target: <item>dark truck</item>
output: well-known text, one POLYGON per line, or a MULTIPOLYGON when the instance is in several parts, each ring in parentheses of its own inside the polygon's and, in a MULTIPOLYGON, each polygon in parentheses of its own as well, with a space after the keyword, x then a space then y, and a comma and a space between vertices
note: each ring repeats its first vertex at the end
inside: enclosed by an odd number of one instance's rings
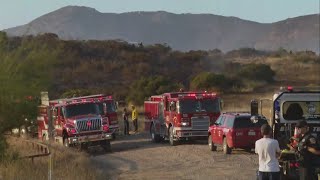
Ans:
POLYGON ((299 162, 298 160, 299 152, 297 151, 295 146, 297 142, 292 138, 296 138, 295 130, 295 126, 298 121, 302 120, 306 120, 311 132, 317 139, 319 142, 320 136, 320 90, 294 90, 291 86, 286 91, 278 93, 274 96, 272 112, 273 112, 271 123, 273 130, 273 137, 278 140, 280 147, 282 151, 279 162, 283 180, 284 179, 297 179, 299 176, 298 167, 299 169, 299 162))

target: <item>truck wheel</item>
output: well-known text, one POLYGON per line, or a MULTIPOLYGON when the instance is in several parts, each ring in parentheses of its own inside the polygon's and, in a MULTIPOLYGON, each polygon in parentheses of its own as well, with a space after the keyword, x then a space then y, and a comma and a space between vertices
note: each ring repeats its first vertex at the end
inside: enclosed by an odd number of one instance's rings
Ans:
POLYGON ((212 141, 212 137, 213 136, 209 135, 208 140, 209 149, 212 151, 216 151, 217 149, 217 145, 216 147, 212 141))
POLYGON ((110 141, 106 140, 102 141, 100 143, 101 147, 105 150, 103 151, 110 152, 111 152, 111 146, 110 141))
POLYGON ((224 154, 231 154, 231 148, 228 146, 226 137, 224 137, 223 142, 223 150, 224 154))
POLYGON ((160 135, 156 134, 155 131, 155 127, 152 125, 150 130, 151 138, 153 142, 158 143, 162 140, 161 139, 160 135))
POLYGON ((169 130, 169 141, 171 146, 176 146, 177 145, 177 141, 174 141, 173 126, 171 126, 169 130))
POLYGON ((66 147, 70 147, 70 145, 68 141, 68 139, 65 135, 63 138, 63 145, 66 147))

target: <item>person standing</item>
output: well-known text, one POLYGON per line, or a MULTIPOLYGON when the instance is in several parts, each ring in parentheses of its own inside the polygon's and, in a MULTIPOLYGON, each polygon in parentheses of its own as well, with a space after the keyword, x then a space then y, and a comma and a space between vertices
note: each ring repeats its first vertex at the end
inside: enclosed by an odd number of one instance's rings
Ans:
POLYGON ((317 176, 315 172, 315 168, 319 166, 320 166, 320 154, 319 145, 315 137, 310 133, 308 125, 306 121, 302 120, 297 123, 295 127, 298 128, 298 132, 300 132, 301 137, 300 135, 299 141, 297 146, 299 154, 299 161, 300 165, 299 168, 300 180, 316 180, 317 176))
POLYGON ((255 153, 257 153, 259 157, 259 166, 258 179, 261 180, 279 180, 280 178, 280 172, 279 163, 277 158, 280 154, 280 150, 278 141, 274 139, 271 138, 272 129, 271 128, 268 124, 265 124, 261 126, 261 132, 263 136, 264 137, 256 141, 255 146, 255 153))
POLYGON ((136 109, 134 105, 130 106, 132 107, 132 119, 134 128, 134 132, 137 132, 138 130, 138 122, 136 121, 138 121, 137 117, 137 113, 136 109))
POLYGON ((126 108, 124 108, 122 116, 123 116, 124 126, 124 135, 130 135, 129 132, 129 125, 128 114, 126 108))

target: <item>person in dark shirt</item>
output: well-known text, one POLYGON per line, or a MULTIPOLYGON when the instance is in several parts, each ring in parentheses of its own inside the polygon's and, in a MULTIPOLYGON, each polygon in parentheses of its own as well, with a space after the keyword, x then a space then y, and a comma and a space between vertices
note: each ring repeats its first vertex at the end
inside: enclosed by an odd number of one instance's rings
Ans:
POLYGON ((128 114, 126 108, 124 108, 122 116, 124 121, 124 135, 129 135, 129 125, 128 114))

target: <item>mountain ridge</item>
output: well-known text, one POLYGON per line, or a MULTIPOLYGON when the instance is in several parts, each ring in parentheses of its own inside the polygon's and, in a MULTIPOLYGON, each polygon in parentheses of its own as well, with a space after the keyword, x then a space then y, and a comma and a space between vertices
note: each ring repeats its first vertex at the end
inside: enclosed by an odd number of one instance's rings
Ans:
POLYGON ((209 14, 193 14, 189 13, 177 14, 164 11, 140 11, 120 13, 102 13, 93 8, 89 8, 84 6, 67 6, 37 18, 25 25, 15 27, 3 30, 10 36, 14 36, 33 35, 45 33, 56 33, 61 39, 70 40, 101 40, 120 39, 130 42, 136 42, 146 44, 166 44, 174 49, 183 51, 194 50, 202 50, 219 49, 226 51, 245 47, 254 48, 261 50, 275 50, 281 48, 295 51, 304 50, 311 50, 319 53, 319 14, 314 14, 289 18, 285 20, 272 23, 263 23, 246 20, 231 16, 224 16, 209 14))

